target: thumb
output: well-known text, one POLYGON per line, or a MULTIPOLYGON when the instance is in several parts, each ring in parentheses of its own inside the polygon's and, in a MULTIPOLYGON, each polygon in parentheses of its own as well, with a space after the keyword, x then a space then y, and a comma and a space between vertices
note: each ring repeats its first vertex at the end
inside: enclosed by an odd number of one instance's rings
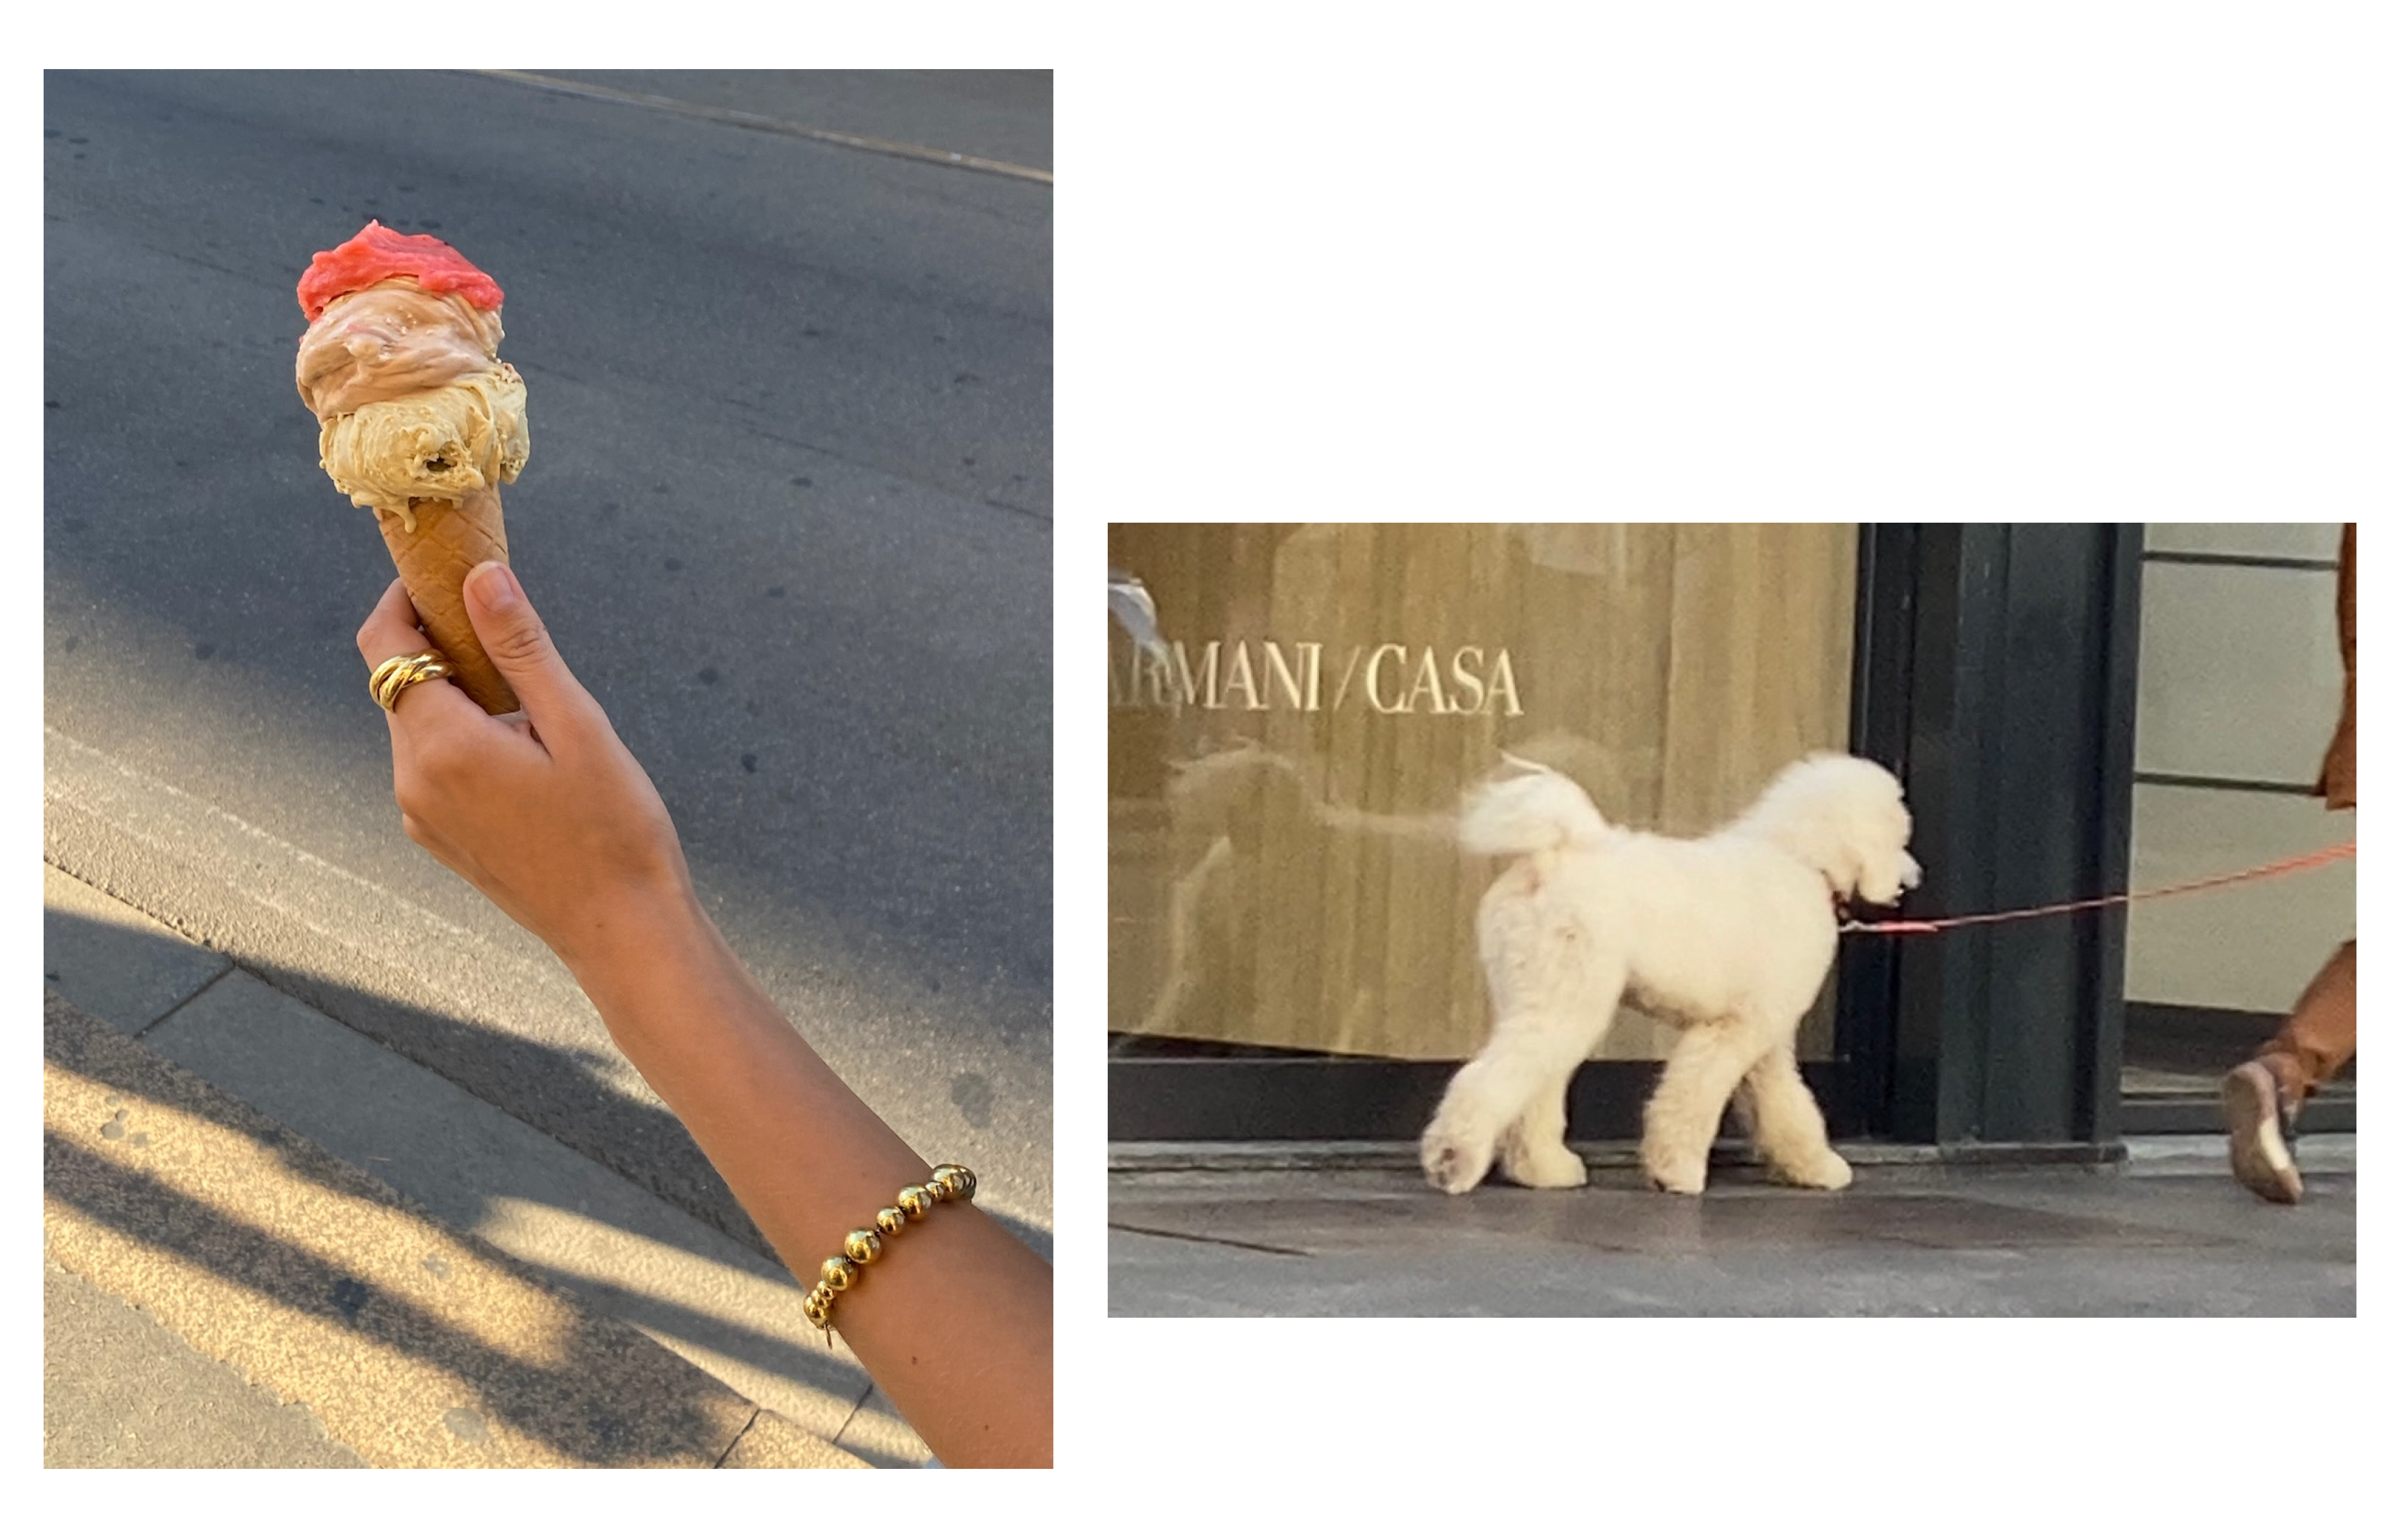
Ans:
POLYGON ((530 719, 539 726, 547 720, 579 709, 588 697, 561 657, 548 631, 508 567, 489 560, 471 568, 463 588, 470 621, 488 655, 525 706, 530 719))

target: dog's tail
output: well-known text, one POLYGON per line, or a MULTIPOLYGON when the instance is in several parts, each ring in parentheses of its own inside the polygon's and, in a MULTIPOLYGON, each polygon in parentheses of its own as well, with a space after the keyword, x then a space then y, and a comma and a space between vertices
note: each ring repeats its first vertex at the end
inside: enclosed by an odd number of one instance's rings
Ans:
POLYGON ((1476 854, 1502 855, 1528 855, 1601 837, 1609 826, 1586 794, 1571 780, 1555 771, 1509 756, 1509 760, 1528 772, 1479 785, 1467 796, 1458 824, 1462 846, 1476 854))

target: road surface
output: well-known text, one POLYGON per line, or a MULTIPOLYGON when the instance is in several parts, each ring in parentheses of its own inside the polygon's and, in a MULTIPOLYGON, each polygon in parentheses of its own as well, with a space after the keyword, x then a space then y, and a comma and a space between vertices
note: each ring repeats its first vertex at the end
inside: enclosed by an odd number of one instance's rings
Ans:
MULTIPOLYGON (((506 497, 514 565, 567 656, 655 780, 683 835, 698 886, 731 941, 809 1037, 924 1155, 979 1168, 983 1200, 1032 1231, 1051 1226, 1051 180, 975 170, 480 74, 48 73, 45 95, 45 742, 48 855, 501 1107, 740 1235, 750 1232, 682 1133, 618 1059, 597 1020, 546 954, 400 834, 380 723, 351 636, 393 574, 373 523, 325 481, 292 376, 300 269, 370 219, 452 240, 507 290, 505 356, 528 379, 533 458, 506 497)), ((607 87, 1045 170, 1051 164, 1048 76, 581 75, 607 87)))

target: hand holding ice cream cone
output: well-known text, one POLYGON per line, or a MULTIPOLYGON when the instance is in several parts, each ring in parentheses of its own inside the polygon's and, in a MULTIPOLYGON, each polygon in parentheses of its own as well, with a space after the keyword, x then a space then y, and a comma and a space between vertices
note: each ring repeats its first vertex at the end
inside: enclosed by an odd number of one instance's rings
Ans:
POLYGON ((356 506, 372 508, 426 634, 452 664, 454 682, 491 714, 514 711, 519 703, 470 625, 461 591, 467 571, 481 561, 508 559, 498 487, 515 480, 528 458, 524 384, 514 368, 499 360, 501 289, 453 249, 430 235, 403 236, 374 222, 334 251, 318 252, 296 290, 308 324, 296 358, 296 388, 321 424, 321 466, 356 506))

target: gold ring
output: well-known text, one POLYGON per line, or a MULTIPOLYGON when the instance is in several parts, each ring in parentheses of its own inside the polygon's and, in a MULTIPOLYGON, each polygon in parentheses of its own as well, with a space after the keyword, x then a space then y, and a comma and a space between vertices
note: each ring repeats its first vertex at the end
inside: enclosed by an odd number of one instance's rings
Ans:
POLYGON ((370 675, 369 687, 372 696, 383 709, 390 712, 395 710, 401 694, 415 683, 451 676, 453 670, 450 663, 437 652, 431 650, 392 657, 378 665, 370 675))

